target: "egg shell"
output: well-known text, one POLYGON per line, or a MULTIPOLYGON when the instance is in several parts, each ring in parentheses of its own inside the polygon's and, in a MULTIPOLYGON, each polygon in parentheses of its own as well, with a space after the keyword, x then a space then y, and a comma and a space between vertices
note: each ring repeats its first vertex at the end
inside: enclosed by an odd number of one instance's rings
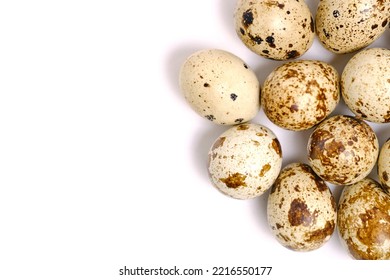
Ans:
POLYGON ((359 50, 369 45, 377 39, 386 29, 389 23, 390 11, 390 0, 342 0, 321 0, 318 6, 316 14, 316 32, 321 43, 329 50, 339 54, 348 53, 359 50))
POLYGON ((261 195, 270 188, 276 179, 280 171, 282 162, 282 152, 280 144, 274 133, 266 127, 258 124, 242 124, 230 128, 219 136, 213 144, 208 154, 209 158, 208 169, 210 179, 213 185, 223 193, 231 197, 239 199, 247 199, 256 197, 261 195))
POLYGON ((316 175, 309 165, 300 163, 293 163, 285 167, 272 187, 268 199, 267 210, 268 222, 272 232, 276 238, 283 246, 296 251, 309 251, 317 249, 324 245, 330 238, 334 231, 336 224, 336 203, 330 190, 324 181, 316 175))
POLYGON ((260 109, 260 87, 259 82, 255 74, 242 59, 231 53, 223 50, 215 49, 197 51, 189 56, 181 67, 179 81, 181 91, 189 104, 199 115, 217 124, 224 125, 232 125, 247 122, 256 116, 260 109))
POLYGON ((288 62, 276 68, 265 80, 262 93, 261 100, 265 113, 270 120, 277 125, 283 128, 296 131, 309 129, 323 120, 334 110, 340 99, 339 80, 339 76, 337 70, 333 67, 325 62, 312 60, 298 60, 296 61, 288 62))
POLYGON ((260 0, 256 1, 248 0, 242 0, 237 2, 236 10, 234 15, 236 32, 241 41, 251 50, 257 54, 267 58, 278 60, 284 60, 296 58, 304 54, 311 46, 313 42, 315 33, 314 30, 314 20, 308 7, 304 1, 279 0, 279 1, 260 0))
POLYGON ((390 196, 384 192, 379 183, 369 178, 366 178, 352 185, 344 187, 340 199, 338 209, 338 233, 343 245, 348 251, 352 257, 356 259, 373 260, 377 260, 381 259, 386 260, 390 260, 390 196))
POLYGON ((361 51, 352 57, 344 68, 341 79, 342 96, 346 104, 352 112, 359 117, 369 121, 380 123, 386 123, 390 122, 390 50, 382 48, 372 48, 361 51))
POLYGON ((307 147, 309 163, 315 172, 322 178, 327 181, 336 185, 346 185, 355 183, 366 177, 371 171, 375 165, 378 157, 379 149, 379 143, 376 135, 370 126, 362 120, 350 116, 336 115, 325 120, 317 126, 310 136, 307 147))
POLYGON ((382 185, 383 189, 389 193, 390 195, 390 139, 388 139, 383 145, 380 151, 380 153, 378 159, 378 176, 382 185))

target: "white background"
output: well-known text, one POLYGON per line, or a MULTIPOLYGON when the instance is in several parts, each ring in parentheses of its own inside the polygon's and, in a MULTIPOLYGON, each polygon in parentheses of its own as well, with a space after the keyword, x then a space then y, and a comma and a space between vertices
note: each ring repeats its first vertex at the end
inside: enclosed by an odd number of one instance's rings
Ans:
MULTIPOLYGON (((157 1, 86 0, 50 1, 0 1, 0 279, 135 279, 118 275, 122 266, 201 268, 211 270, 213 266, 273 266, 271 279, 286 277, 306 279, 317 276, 364 275, 371 277, 384 274, 384 262, 358 262, 351 259, 335 233, 328 243, 316 251, 297 253, 282 247, 271 234, 266 221, 266 201, 268 193, 259 198, 245 201, 235 200, 223 195, 210 185, 206 170, 207 152, 213 142, 227 127, 218 126, 200 117, 189 108, 178 88, 178 72, 185 58, 195 51, 205 48, 220 48, 238 55, 256 72, 261 83, 274 68, 282 63, 259 57, 245 47, 235 33, 233 19, 235 0, 157 1)), ((297 161, 306 162, 306 143, 310 132, 290 132, 272 125, 261 110, 254 121, 272 128, 281 142, 284 155, 283 165, 297 161)), ((337 56, 325 50, 316 40, 311 49, 300 59, 319 59, 334 65, 340 73, 352 54, 337 56)), ((390 135, 390 124, 375 125, 370 123, 377 133, 381 146, 390 135)), ((390 48, 390 30, 371 46, 390 48)), ((351 113, 341 103, 334 113, 351 113)), ((313 14, 319 1, 308 1, 313 14)), ((332 187, 335 197, 339 197, 341 187, 332 187)), ((198 279, 217 278, 203 276, 198 279)))

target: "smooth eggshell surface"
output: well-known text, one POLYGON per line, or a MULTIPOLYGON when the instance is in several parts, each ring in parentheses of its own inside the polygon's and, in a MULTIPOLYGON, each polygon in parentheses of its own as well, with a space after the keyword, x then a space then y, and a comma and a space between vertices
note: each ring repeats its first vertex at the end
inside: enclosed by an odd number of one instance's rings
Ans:
POLYGON ((378 175, 381 183, 384 189, 390 194, 390 139, 388 139, 384 144, 381 149, 378 160, 378 175))
POLYGON ((317 249, 326 243, 330 238, 334 231, 336 223, 336 203, 330 190, 323 180, 316 175, 307 164, 294 163, 285 167, 272 187, 268 199, 267 210, 268 222, 272 232, 280 243, 284 246, 297 251, 309 251, 317 249))
POLYGON ((390 11, 390 0, 342 0, 321 0, 318 7, 316 15, 316 32, 321 43, 330 51, 341 54, 348 53, 364 48, 376 40, 386 29, 389 23, 390 11))
POLYGON ((283 128, 296 131, 309 129, 323 120, 334 110, 340 99, 339 86, 339 76, 335 68, 324 62, 312 60, 299 60, 286 63, 275 69, 267 78, 264 84, 262 93, 261 100, 265 113, 270 120, 277 125, 283 128))
POLYGON ((327 181, 336 185, 346 185, 355 183, 366 177, 371 171, 375 165, 378 157, 379 149, 379 143, 376 135, 370 126, 362 120, 350 116, 336 115, 325 120, 317 126, 309 138, 308 147, 308 154, 309 162, 314 171, 322 178, 327 181))
POLYGON ((185 98, 195 112, 207 119, 221 125, 230 125, 239 124, 250 120, 255 117, 260 108, 260 86, 257 78, 254 72, 238 57, 226 51, 215 49, 197 51, 187 58, 181 69, 179 80, 181 90, 185 98))
POLYGON ((342 95, 345 102, 352 112, 359 117, 369 121, 380 123, 386 123, 390 122, 390 50, 381 48, 373 48, 363 50, 352 57, 344 68, 341 79, 342 95))
POLYGON ((280 172, 282 161, 282 152, 280 144, 274 133, 269 129, 261 125, 253 124, 242 124, 237 126, 232 127, 223 133, 216 139, 209 152, 209 161, 208 168, 209 176, 213 185, 223 193, 231 197, 239 199, 247 199, 259 196, 271 187, 280 172))
POLYGON ((281 0, 277 1, 260 0, 256 1, 248 0, 242 0, 237 2, 237 6, 235 12, 235 19, 236 33, 243 43, 252 51, 261 56, 277 60, 284 60, 296 58, 304 54, 312 45, 314 38, 314 20, 308 7, 304 1, 281 0))
POLYGON ((381 259, 386 260, 390 260, 390 196, 384 192, 378 183, 372 179, 366 178, 359 182, 349 186, 345 186, 341 195, 338 208, 338 230, 341 241, 352 257, 356 259, 375 260, 381 259))

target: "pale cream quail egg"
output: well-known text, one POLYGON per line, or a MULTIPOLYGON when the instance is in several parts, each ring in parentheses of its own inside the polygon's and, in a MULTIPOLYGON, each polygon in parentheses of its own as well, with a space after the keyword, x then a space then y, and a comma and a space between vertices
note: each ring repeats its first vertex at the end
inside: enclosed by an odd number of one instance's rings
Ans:
POLYGON ((280 144, 275 134, 267 127, 257 124, 252 124, 248 123, 231 127, 217 138, 213 144, 208 154, 209 158, 208 169, 210 179, 213 185, 223 193, 231 197, 239 199, 247 199, 262 195, 267 190, 271 187, 280 172, 282 161, 282 152, 280 144))
POLYGON ((217 124, 226 125, 231 125, 243 123, 248 121, 255 117, 260 108, 260 87, 259 82, 255 74, 242 59, 231 53, 223 50, 215 49, 197 51, 189 56, 182 66, 179 79, 181 90, 185 98, 192 108, 201 116, 217 124))
POLYGON ((372 48, 361 51, 353 56, 349 61, 345 67, 342 74, 341 81, 342 95, 345 102, 351 111, 359 117, 369 121, 380 123, 386 123, 390 122, 390 50, 382 48, 372 48))

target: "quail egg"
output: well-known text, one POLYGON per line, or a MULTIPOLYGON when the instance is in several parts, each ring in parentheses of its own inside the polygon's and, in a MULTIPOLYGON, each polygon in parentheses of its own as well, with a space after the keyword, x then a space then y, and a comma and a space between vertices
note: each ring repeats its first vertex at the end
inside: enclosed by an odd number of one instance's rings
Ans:
POLYGON ((283 128, 296 131, 309 129, 323 120, 334 110, 340 99, 339 88, 339 76, 335 68, 325 62, 312 60, 299 60, 288 62, 276 68, 267 78, 264 83, 261 100, 265 113, 270 120, 277 125, 283 128))
POLYGON ((346 0, 342 1, 336 0, 320 0, 316 15, 316 32, 321 43, 330 51, 341 54, 355 51, 364 48, 376 40, 385 30, 389 22, 390 12, 390 2, 387 0, 376 1, 378 0, 346 0))
POLYGON ((235 13, 235 19, 236 33, 243 43, 252 51, 261 56, 277 60, 284 60, 296 58, 304 54, 312 45, 314 38, 314 20, 308 7, 304 1, 279 0, 279 1, 260 0, 256 1, 248 0, 242 0, 237 2, 235 13))
POLYGON ((344 68, 341 79, 342 95, 345 102, 351 111, 359 117, 369 121, 380 123, 386 123, 390 122, 390 50, 382 48, 373 48, 363 50, 352 57, 344 68))
POLYGON ((390 197, 381 187, 377 182, 369 178, 366 178, 352 185, 345 186, 341 195, 338 208, 338 232, 343 245, 348 251, 352 257, 356 259, 375 260, 390 260, 390 197))
POLYGON ((384 144, 381 149, 380 152, 378 160, 378 175, 383 188, 386 191, 390 194, 390 137, 384 144))
POLYGON ((379 147, 377 136, 369 125, 362 120, 350 116, 336 115, 325 120, 317 126, 310 136, 308 143, 308 157, 310 165, 317 174, 326 181, 336 185, 346 185, 355 183, 366 177, 371 171, 375 165, 378 157, 379 147))
POLYGON ((280 172, 282 161, 282 152, 280 144, 274 133, 267 127, 261 125, 248 123, 231 127, 217 138, 213 144, 208 154, 209 158, 208 169, 210 179, 213 185, 223 193, 231 197, 239 199, 246 199, 253 198, 262 194, 271 187, 280 172))
POLYGON ((259 82, 255 74, 242 59, 227 51, 216 49, 209 49, 196 52, 189 56, 181 67, 179 80, 181 90, 185 98, 192 108, 201 116, 217 124, 226 125, 231 125, 243 123, 248 121, 255 117, 260 108, 260 87, 259 82))
POLYGON ((285 167, 281 172, 271 189, 268 199, 267 210, 268 222, 272 232, 279 242, 284 246, 296 251, 311 251, 319 248, 329 240, 334 231, 336 223, 336 204, 333 196, 330 190, 324 181, 315 174, 308 164, 294 163, 285 167))

